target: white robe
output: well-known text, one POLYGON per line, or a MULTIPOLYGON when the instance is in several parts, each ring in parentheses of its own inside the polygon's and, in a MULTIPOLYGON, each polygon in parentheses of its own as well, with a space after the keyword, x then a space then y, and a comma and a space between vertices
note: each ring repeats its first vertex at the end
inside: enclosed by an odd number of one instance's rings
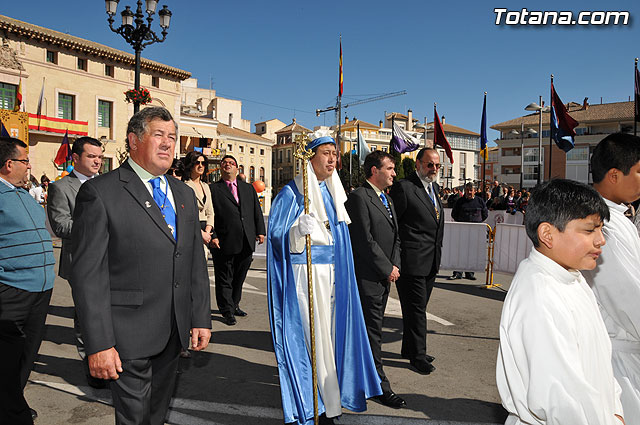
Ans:
MULTIPOLYGON (((335 264, 312 264, 312 271, 314 302, 314 313, 316 356, 316 363, 318 382, 318 389, 325 407, 327 417, 335 417, 341 415, 342 411, 341 396, 337 373, 334 348, 335 332, 334 298, 335 290, 335 264)), ((311 242, 313 246, 334 244, 331 232, 324 226, 327 216, 317 180, 312 167, 308 164, 307 169, 310 200, 310 211, 315 217, 314 226, 311 236, 311 242)), ((304 330, 307 348, 310 352, 308 287, 307 268, 306 264, 293 264, 292 267, 295 278, 299 309, 304 330)), ((332 196, 337 213, 338 221, 344 221, 348 224, 350 220, 343 205, 346 197, 338 176, 335 171, 330 178, 326 180, 327 187, 332 196)), ((300 220, 296 220, 290 230, 290 253, 302 253, 305 248, 305 236, 301 235, 298 226, 300 220)), ((298 190, 303 194, 302 179, 301 175, 295 179, 298 190)))
POLYGON ((640 425, 640 241, 636 227, 624 214, 628 207, 621 204, 617 204, 605 199, 610 211, 610 220, 605 223, 603 231, 606 241, 596 269, 584 273, 586 279, 595 294, 612 343, 613 354, 612 359, 614 373, 622 389, 622 403, 625 413, 625 421, 627 425, 640 425))
POLYGON ((500 342, 497 363, 497 384, 503 405, 510 414, 505 424, 610 425, 622 425, 615 415, 623 416, 619 397, 620 389, 613 375, 611 363, 611 345, 594 296, 579 271, 567 270, 532 247, 529 257, 520 263, 504 303, 500 326, 500 342))

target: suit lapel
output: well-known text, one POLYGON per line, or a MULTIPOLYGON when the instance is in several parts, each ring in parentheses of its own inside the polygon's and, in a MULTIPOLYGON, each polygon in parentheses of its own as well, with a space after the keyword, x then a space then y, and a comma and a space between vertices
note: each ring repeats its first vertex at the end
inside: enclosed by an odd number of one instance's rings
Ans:
POLYGON ((74 195, 78 195, 77 194, 81 186, 81 183, 79 178, 72 172, 67 176, 69 180, 69 186, 71 190, 74 195))
MULTIPOLYGON (((393 219, 389 217, 389 213, 379 197, 376 194, 376 190, 371 187, 368 182, 365 187, 370 198, 370 201, 392 225, 394 224, 393 219)), ((387 197, 388 202, 390 203, 390 197, 387 197)))
POLYGON ((422 182, 416 172, 412 176, 412 181, 416 187, 417 196, 422 201, 433 216, 437 220, 436 216, 436 212, 433 203, 422 182))
POLYGON ((175 240, 166 222, 163 217, 161 212, 155 201, 140 178, 135 173, 126 162, 119 168, 120 180, 124 182, 124 187, 132 196, 140 206, 149 216, 160 229, 171 241, 175 243, 175 240))
POLYGON ((176 216, 176 238, 180 237, 181 232, 187 232, 188 230, 186 227, 186 220, 185 203, 189 201, 185 197, 186 193, 180 189, 178 181, 171 178, 167 178, 167 182, 170 188, 174 199, 176 216))
MULTIPOLYGON (((225 181, 221 179, 217 184, 219 183, 221 192, 230 199, 230 200, 234 205, 238 206, 238 203, 237 203, 226 182, 227 181, 225 181)), ((238 186, 238 196, 240 199, 240 191, 238 186)))

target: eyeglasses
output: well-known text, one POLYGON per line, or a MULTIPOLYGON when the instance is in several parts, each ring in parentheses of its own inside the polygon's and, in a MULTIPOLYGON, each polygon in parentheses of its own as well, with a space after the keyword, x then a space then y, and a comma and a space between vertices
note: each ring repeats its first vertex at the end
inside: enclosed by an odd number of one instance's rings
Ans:
POLYGON ((425 165, 429 168, 431 168, 440 169, 442 165, 443 164, 430 162, 425 165))
POLYGON ((196 164, 202 164, 202 165, 206 164, 206 161, 196 161, 196 164))
POLYGON ((16 161, 21 162, 25 164, 29 164, 30 162, 30 160, 28 159, 22 159, 13 158, 9 159, 12 161, 16 161))
POLYGON ((233 161, 224 161, 220 164, 223 165, 229 165, 236 166, 236 163, 233 161))

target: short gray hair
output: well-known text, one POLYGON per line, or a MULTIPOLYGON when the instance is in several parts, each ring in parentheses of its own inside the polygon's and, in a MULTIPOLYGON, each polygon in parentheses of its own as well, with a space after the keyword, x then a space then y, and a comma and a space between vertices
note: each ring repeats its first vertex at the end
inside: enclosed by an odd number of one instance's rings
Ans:
POLYGON ((141 110, 132 116, 128 123, 127 130, 127 137, 125 142, 126 150, 129 151, 130 149, 128 137, 128 134, 133 133, 141 140, 144 134, 148 132, 148 123, 155 119, 159 119, 163 121, 173 121, 177 133, 178 129, 178 126, 171 114, 165 107, 148 107, 141 110))

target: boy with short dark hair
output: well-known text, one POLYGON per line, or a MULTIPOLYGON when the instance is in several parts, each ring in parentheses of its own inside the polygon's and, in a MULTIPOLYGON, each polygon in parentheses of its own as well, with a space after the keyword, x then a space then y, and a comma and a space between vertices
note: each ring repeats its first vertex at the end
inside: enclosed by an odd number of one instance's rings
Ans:
POLYGON ((603 221, 609 218, 609 210, 599 194, 591 187, 571 180, 555 179, 538 186, 532 192, 525 220, 526 231, 534 246, 528 258, 520 263, 504 303, 500 326, 500 343, 497 364, 497 384, 503 405, 510 414, 505 424, 578 424, 619 425, 623 423, 619 387, 614 377, 611 362, 611 345, 594 296, 579 270, 593 269, 605 241, 602 231, 603 221))
POLYGON ((628 208, 627 204, 640 198, 640 138, 629 134, 615 133, 604 138, 595 148, 591 160, 591 168, 594 187, 604 199, 610 213, 610 219, 605 224, 603 230, 607 244, 598 260, 596 268, 584 275, 598 301, 603 319, 611 339, 613 372, 622 389, 621 399, 627 423, 633 425, 640 423, 640 242, 636 226, 624 215, 628 208))

